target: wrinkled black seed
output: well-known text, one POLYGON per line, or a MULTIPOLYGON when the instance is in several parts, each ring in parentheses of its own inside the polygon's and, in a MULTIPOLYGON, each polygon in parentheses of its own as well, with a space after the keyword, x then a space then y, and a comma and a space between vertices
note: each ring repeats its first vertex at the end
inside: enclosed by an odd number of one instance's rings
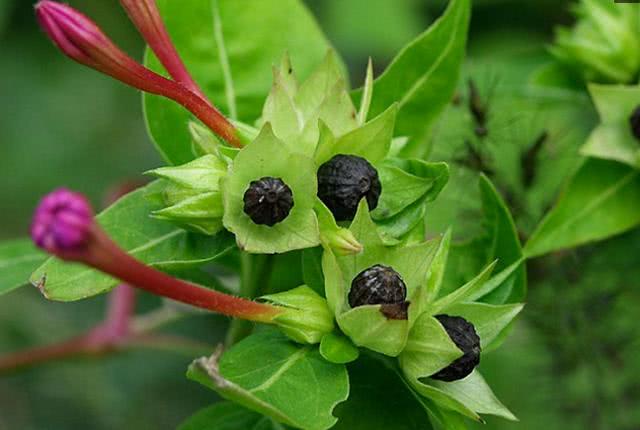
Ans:
POLYGON ((359 203, 363 196, 367 201, 370 211, 377 207, 381 191, 381 184, 376 169, 365 159, 357 156, 340 154, 335 156, 330 160, 321 165, 317 173, 318 185, 318 196, 331 211, 337 221, 353 220, 359 203))
POLYGON ((252 220, 255 224, 272 226, 284 220, 289 214, 294 204, 292 192, 290 188, 279 178, 267 177, 251 182, 244 195, 244 211, 252 220))
POLYGON ((449 382, 462 379, 469 375, 479 363, 481 350, 480 339, 473 325, 463 318, 455 316, 443 315, 434 316, 442 325, 451 339, 464 354, 464 355, 456 360, 447 367, 432 375, 431 378, 449 382))
POLYGON ((629 119, 630 124, 632 133, 635 138, 639 140, 640 140, 640 106, 639 106, 634 109, 629 119))
POLYGON ((382 265, 374 265, 358 274, 352 281, 348 297, 349 303, 352 308, 364 305, 375 305, 379 304, 388 305, 393 305, 404 304, 407 293, 405 283, 397 272, 390 267, 382 265))

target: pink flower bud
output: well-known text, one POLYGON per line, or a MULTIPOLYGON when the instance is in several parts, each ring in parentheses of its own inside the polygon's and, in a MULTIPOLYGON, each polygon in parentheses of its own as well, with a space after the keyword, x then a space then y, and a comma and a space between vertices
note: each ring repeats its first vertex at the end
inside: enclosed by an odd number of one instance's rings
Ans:
POLYGON ((43 29, 64 54, 82 64, 102 72, 126 84, 146 92, 167 97, 179 103, 190 111, 220 137, 232 145, 241 147, 240 139, 234 126, 214 107, 198 95, 180 84, 158 75, 135 61, 115 45, 90 19, 67 5, 48 0, 44 0, 36 5, 36 15, 43 29))
MULTIPOLYGON (((35 212, 31 230, 31 236, 36 245, 61 259, 83 263, 137 288, 190 305, 220 313, 229 316, 266 323, 273 323, 275 317, 283 312, 282 308, 229 295, 202 287, 173 277, 146 265, 137 260, 120 248, 94 220, 92 208, 84 196, 65 189, 59 189, 44 197, 35 212)), ((45 289, 44 283, 38 286, 45 289)))
POLYGON ((93 214, 90 204, 84 196, 66 189, 58 189, 43 198, 36 210, 31 229, 31 236, 37 246, 53 254, 75 254, 82 253, 86 247, 90 236, 90 231, 93 225, 93 214))

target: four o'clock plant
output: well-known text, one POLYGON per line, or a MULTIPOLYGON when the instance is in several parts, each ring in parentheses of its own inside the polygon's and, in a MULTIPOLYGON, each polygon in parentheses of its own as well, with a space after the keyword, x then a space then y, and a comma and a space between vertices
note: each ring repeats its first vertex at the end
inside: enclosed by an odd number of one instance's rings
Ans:
MULTIPOLYGON (((451 232, 428 239, 425 230, 430 205, 448 181, 447 164, 425 161, 427 131, 453 94, 463 56, 470 11, 470 0, 452 0, 441 18, 398 56, 383 75, 374 81, 370 62, 362 90, 351 91, 342 61, 317 30, 301 3, 290 0, 285 15, 269 1, 264 13, 274 14, 268 31, 287 33, 280 41, 245 40, 250 36, 236 35, 235 44, 227 40, 242 25, 260 25, 246 18, 250 8, 231 0, 173 2, 149 0, 120 1, 151 49, 144 66, 125 54, 89 18, 61 3, 45 0, 35 6, 43 30, 66 56, 146 93, 176 102, 182 110, 147 97, 146 113, 152 136, 169 164, 148 172, 158 180, 122 198, 96 217, 85 196, 62 188, 43 198, 34 216, 30 235, 37 246, 53 256, 34 272, 31 279, 50 300, 75 300, 108 291, 121 282, 167 299, 168 307, 178 302, 234 318, 226 347, 193 362, 187 376, 217 391, 222 397, 283 426, 306 429, 338 428, 363 412, 351 400, 359 386, 350 382, 350 375, 361 375, 360 367, 378 363, 370 380, 375 384, 377 372, 392 372, 403 387, 403 393, 424 415, 425 428, 465 422, 463 417, 481 421, 481 413, 515 418, 496 398, 477 369, 482 353, 497 347, 522 306, 518 303, 485 303, 485 297, 508 286, 523 260, 512 261, 492 278, 493 263, 463 286, 441 292, 451 241, 451 232), (213 57, 223 76, 224 86, 199 83, 179 55, 213 57), (252 63, 243 41, 267 53, 272 78, 254 74, 237 91, 234 83, 252 63), (294 285, 270 285, 269 275, 277 264, 294 260, 304 267, 294 285), (202 47, 197 25, 211 25, 217 51, 192 53, 202 47), (240 284, 231 292, 216 278, 221 266, 222 262, 240 284), (250 94, 260 87, 262 100, 239 103, 243 92, 250 94), (310 28, 274 28, 282 19, 310 28), (424 108, 423 124, 412 122, 424 108), (160 138, 158 129, 176 131, 160 138), (447 49, 428 51, 437 43, 447 49)), ((394 413, 368 403, 366 413, 394 413)), ((486 185, 497 205, 502 204, 493 187, 486 185)))

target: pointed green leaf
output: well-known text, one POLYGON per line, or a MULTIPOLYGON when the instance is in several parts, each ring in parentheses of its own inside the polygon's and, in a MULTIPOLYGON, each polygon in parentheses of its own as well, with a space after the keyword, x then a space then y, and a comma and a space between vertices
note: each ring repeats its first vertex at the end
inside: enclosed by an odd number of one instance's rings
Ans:
POLYGON ((451 229, 448 229, 445 233, 435 254, 430 268, 429 270, 427 284, 425 289, 427 302, 431 302, 437 298, 443 281, 446 267, 451 240, 451 229))
POLYGON ((373 91, 373 82, 374 78, 373 73, 373 63, 370 57, 367 66, 366 74, 364 83, 362 91, 362 95, 360 104, 360 108, 358 114, 358 121, 360 125, 364 124, 367 120, 371 102, 373 91))
POLYGON ((494 340, 496 340, 503 331, 523 309, 524 304, 497 305, 493 305, 482 303, 457 303, 446 310, 449 315, 462 317, 473 324, 476 331, 480 338, 483 351, 488 348, 494 340))
POLYGON ((223 397, 287 425, 312 430, 324 430, 332 427, 338 421, 332 414, 334 407, 347 398, 349 390, 348 376, 345 366, 325 361, 316 348, 298 346, 276 331, 269 330, 254 334, 235 345, 220 357, 202 358, 195 361, 189 368, 188 377, 216 391, 223 397), (298 390, 291 387, 304 387, 304 395, 298 390))
POLYGON ((486 414, 498 416, 513 421, 517 421, 517 419, 497 398, 479 372, 476 370, 464 379, 452 382, 445 382, 433 380, 428 381, 433 386, 465 405, 468 408, 479 414, 486 414))
POLYGON ((479 274, 473 279, 466 284, 434 302, 429 309, 431 314, 436 314, 445 312, 453 305, 467 300, 479 289, 486 283, 497 263, 498 262, 494 262, 489 265, 479 274))
POLYGON ((49 257, 35 247, 30 239, 17 239, 0 243, 0 295, 5 294, 21 286, 26 285, 29 281, 29 275, 49 257))
MULTIPOLYGON (((159 0, 158 5, 173 41, 191 74, 214 103, 230 118, 252 123, 260 116, 264 100, 272 84, 271 75, 272 65, 278 63, 285 52, 289 52, 298 76, 305 78, 322 59, 330 45, 312 15, 299 0, 250 0, 239 2, 232 0, 183 0, 179 2, 168 0, 159 0)), ((176 103, 156 96, 144 96, 146 118, 150 134, 163 157, 172 164, 182 164, 192 159, 191 141, 187 127, 191 115, 176 103)), ((156 71, 164 70, 150 52, 144 63, 156 71)))
MULTIPOLYGON (((101 226, 123 249, 142 262, 167 270, 171 270, 204 264, 222 256, 234 248, 233 237, 226 232, 222 232, 213 237, 190 233, 165 221, 155 220, 150 217, 150 213, 161 208, 146 198, 146 194, 157 192, 161 189, 162 184, 155 182, 143 188, 128 194, 96 217, 101 226)), ((64 262, 51 257, 31 275, 30 282, 40 287, 42 291, 50 300, 71 301, 85 298, 105 292, 116 286, 119 282, 115 279, 82 265, 64 262)))
POLYGON ((554 251, 580 245, 613 236, 640 224, 640 171, 616 162, 588 158, 569 182, 553 209, 541 222, 526 244, 524 252, 528 258, 539 256, 554 251))
POLYGON ((423 203, 434 200, 447 182, 449 174, 448 166, 444 163, 431 163, 418 160, 405 160, 389 159, 384 162, 378 170, 383 188, 377 208, 372 212, 372 216, 376 221, 393 217, 418 200, 422 200, 423 203))
POLYGON ((373 95, 370 111, 371 115, 378 115, 395 102, 399 102, 400 111, 396 128, 396 135, 410 136, 411 140, 402 151, 403 155, 422 157, 427 151, 426 142, 432 126, 439 115, 449 103, 455 91, 465 50, 470 12, 470 0, 451 0, 446 12, 426 31, 403 49, 384 72, 374 83, 373 95))

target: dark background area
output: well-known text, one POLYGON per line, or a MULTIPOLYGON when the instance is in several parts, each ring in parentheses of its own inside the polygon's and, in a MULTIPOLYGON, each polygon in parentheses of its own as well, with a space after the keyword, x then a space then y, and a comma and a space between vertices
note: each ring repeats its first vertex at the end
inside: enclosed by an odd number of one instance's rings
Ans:
MULTIPOLYGON (((636 263, 639 254, 640 232, 636 231, 600 244, 533 262, 529 268, 531 282, 527 309, 511 337, 499 351, 488 355, 481 367, 500 398, 522 420, 518 424, 489 419, 488 429, 591 429, 638 430, 639 422, 640 382, 638 360, 640 332, 636 320, 640 312, 640 269, 636 263)), ((139 93, 78 65, 59 54, 37 28, 30 0, 0 0, 0 202, 0 239, 25 236, 36 200, 55 186, 66 186, 88 194, 97 205, 106 188, 123 179, 139 177, 139 173, 162 163, 145 133, 139 93)), ((191 413, 215 400, 215 394, 185 379, 184 371, 193 357, 165 352, 137 351, 98 361, 78 361, 52 365, 0 378, 0 430, 111 429, 171 429, 191 413)), ((306 1, 350 67, 354 86, 360 82, 368 56, 372 56, 379 71, 398 49, 424 29, 440 13, 446 2, 421 0, 310 0, 306 1)), ((507 62, 529 50, 544 56, 544 45, 552 40, 553 26, 571 21, 566 2, 547 0, 475 0, 469 45, 470 63, 501 57, 507 62)), ((104 297, 68 304, 46 302, 34 288, 23 288, 0 299, 0 354, 61 339, 88 328, 102 317, 104 297)), ((140 58, 144 46, 115 0, 74 0, 68 2, 96 20, 128 52, 140 58)), ((222 318, 198 316, 176 324, 170 329, 213 343, 219 340, 225 323, 222 318)), ((149 308, 157 304, 154 298, 145 297, 139 308, 149 308)), ((514 63, 512 76, 521 70, 514 63)))

